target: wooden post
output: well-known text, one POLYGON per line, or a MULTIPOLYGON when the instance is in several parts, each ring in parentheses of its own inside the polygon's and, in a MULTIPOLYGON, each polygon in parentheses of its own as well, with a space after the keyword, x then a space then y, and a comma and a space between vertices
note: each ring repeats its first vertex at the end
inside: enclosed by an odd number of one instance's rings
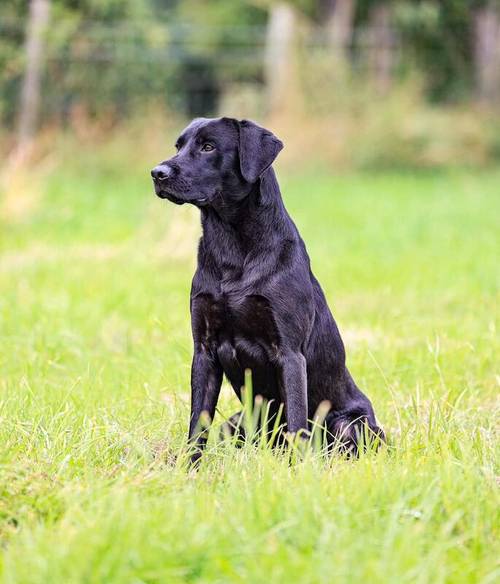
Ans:
POLYGON ((50 0, 31 0, 27 28, 25 48, 26 54, 26 68, 21 91, 18 133, 17 152, 18 156, 23 157, 33 139, 36 129, 39 108, 44 46, 44 36, 49 22, 50 0))
POLYGON ((475 15, 475 51, 474 49, 477 96, 479 100, 484 103, 491 103, 500 100, 500 10, 489 4, 478 9, 475 15))
POLYGON ((326 29, 328 41, 335 55, 343 58, 347 57, 349 46, 352 40, 354 13, 355 5, 354 0, 328 0, 325 6, 326 29))
POLYGON ((293 73, 293 43, 295 24, 295 14, 290 5, 284 2, 272 4, 270 8, 267 32, 265 59, 265 74, 268 96, 268 109, 272 114, 280 110, 286 105, 287 95, 290 89, 293 73))
POLYGON ((391 28, 391 11, 390 7, 386 2, 375 6, 372 11, 371 15, 370 32, 370 44, 369 48, 371 57, 372 69, 372 73, 377 93, 383 95, 387 93, 392 83, 394 42, 393 35, 391 28))

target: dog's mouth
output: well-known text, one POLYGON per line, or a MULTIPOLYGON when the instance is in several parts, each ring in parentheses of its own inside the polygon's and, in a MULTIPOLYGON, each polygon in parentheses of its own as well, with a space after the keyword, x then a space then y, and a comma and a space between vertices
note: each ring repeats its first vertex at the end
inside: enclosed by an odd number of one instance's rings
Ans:
POLYGON ((159 188, 155 184, 155 193, 159 198, 168 200, 178 205, 182 205, 186 203, 190 203, 199 206, 206 206, 209 202, 209 197, 184 198, 164 187, 159 188))
POLYGON ((166 199, 178 205, 183 205, 186 201, 175 195, 167 191, 162 190, 156 192, 157 196, 162 199, 166 199))

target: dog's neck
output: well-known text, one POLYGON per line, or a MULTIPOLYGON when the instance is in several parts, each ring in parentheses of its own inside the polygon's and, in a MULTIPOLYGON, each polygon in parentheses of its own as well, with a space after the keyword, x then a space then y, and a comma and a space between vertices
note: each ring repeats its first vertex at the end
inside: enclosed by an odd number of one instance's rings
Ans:
POLYGON ((267 230, 270 225, 276 230, 288 231, 290 220, 283 203, 280 190, 276 176, 272 167, 269 167, 261 176, 255 184, 251 185, 247 193, 242 194, 239 199, 233 198, 230 203, 222 196, 214 200, 211 206, 201 209, 204 235, 208 235, 207 231, 215 224, 229 232, 234 232, 234 236, 245 241, 247 233, 254 241, 259 232, 267 230))
POLYGON ((242 198, 239 202, 228 205, 223 200, 218 204, 202 209, 203 242, 205 249, 213 251, 215 263, 241 264, 248 255, 257 256, 262 254, 269 258, 273 253, 277 253, 283 242, 298 239, 298 233, 284 206, 277 180, 273 169, 269 168, 265 171, 246 197, 242 198))

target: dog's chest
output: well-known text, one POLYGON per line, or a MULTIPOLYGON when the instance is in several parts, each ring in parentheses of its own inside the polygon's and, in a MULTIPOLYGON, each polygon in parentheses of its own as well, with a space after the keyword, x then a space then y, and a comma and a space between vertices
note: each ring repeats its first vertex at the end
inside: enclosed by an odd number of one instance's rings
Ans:
POLYGON ((192 313, 194 333, 202 343, 213 346, 228 343, 234 346, 242 342, 256 342, 262 345, 276 345, 278 341, 277 330, 272 310, 268 301, 265 297, 258 295, 222 294, 216 295, 199 295, 193 301, 192 313))

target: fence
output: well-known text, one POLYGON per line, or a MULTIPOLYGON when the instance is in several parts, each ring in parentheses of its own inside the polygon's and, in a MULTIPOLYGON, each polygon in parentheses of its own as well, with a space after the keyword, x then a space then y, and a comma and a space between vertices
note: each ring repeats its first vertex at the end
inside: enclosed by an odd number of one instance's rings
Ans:
MULTIPOLYGON (((313 26, 302 19, 285 3, 271 9, 267 23, 251 26, 216 26, 144 21, 107 23, 53 19, 41 37, 40 67, 42 71, 40 98, 40 115, 42 123, 51 119, 63 123, 82 107, 90 115, 126 116, 139 104, 158 103, 191 116, 217 113, 230 96, 250 101, 258 111, 278 110, 297 87, 297 79, 309 90, 308 83, 318 83, 318 75, 308 78, 307 71, 317 68, 321 80, 335 84, 354 77, 371 78, 375 92, 382 95, 415 70, 424 76, 429 98, 451 100, 474 96, 497 104, 500 94, 500 21, 495 13, 479 12, 473 29, 477 37, 455 38, 452 44, 444 38, 441 45, 430 44, 419 46, 411 32, 391 26, 390 14, 382 4, 367 25, 346 30, 339 17, 331 26, 313 26)), ((0 23, 0 57, 2 64, 0 97, 1 115, 5 124, 12 124, 17 117, 26 62, 12 49, 25 41, 26 22, 19 19, 3 19, 0 23)))

